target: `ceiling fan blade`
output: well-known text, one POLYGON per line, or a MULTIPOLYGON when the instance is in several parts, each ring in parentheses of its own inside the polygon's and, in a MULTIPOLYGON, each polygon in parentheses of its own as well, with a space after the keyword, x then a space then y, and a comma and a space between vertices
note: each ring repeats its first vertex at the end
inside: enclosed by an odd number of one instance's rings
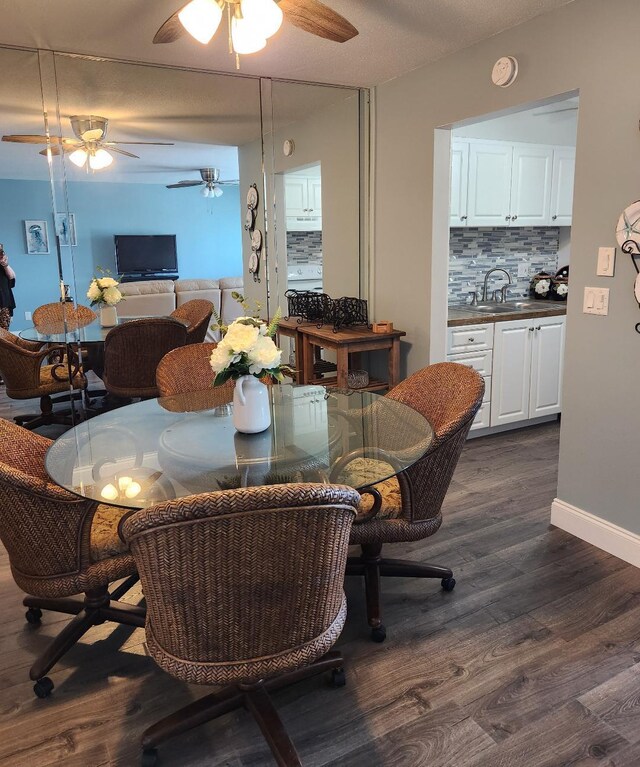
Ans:
POLYGON ((533 112, 532 115, 535 116, 541 116, 573 111, 576 111, 580 108, 577 106, 573 107, 569 107, 553 110, 549 110, 541 112, 533 112))
POLYGON ((314 35, 337 42, 343 43, 358 35, 358 30, 342 16, 318 0, 280 0, 279 6, 288 21, 295 26, 314 35))
POLYGON ((50 137, 39 135, 12 134, 14 135, 6 135, 2 136, 2 141, 18 143, 37 144, 48 144, 46 143, 56 144, 60 143, 60 139, 57 137, 50 137))
POLYGON ((140 159, 140 157, 139 156, 124 150, 114 147, 109 146, 108 151, 111 152, 119 154, 132 158, 136 159, 140 159))
POLYGON ((179 19, 179 14, 185 6, 183 6, 165 21, 156 33, 153 39, 153 44, 158 44, 171 43, 176 41, 186 33, 186 31, 179 19))
POLYGON ((220 180, 216 182, 214 182, 218 185, 237 185, 240 183, 239 180, 220 180))
POLYGON ((200 186, 206 183, 202 181, 190 180, 189 181, 185 180, 174 184, 168 185, 165 187, 169 189, 180 188, 185 188, 189 187, 200 186))
POLYGON ((58 156, 62 153, 68 153, 73 151, 81 146, 80 144, 75 144, 65 143, 62 147, 58 146, 52 146, 42 150, 39 153, 40 155, 47 156, 50 150, 52 156, 58 156))
POLYGON ((165 146, 172 146, 176 145, 172 142, 157 142, 135 141, 108 141, 102 142, 104 146, 122 145, 142 145, 165 146))

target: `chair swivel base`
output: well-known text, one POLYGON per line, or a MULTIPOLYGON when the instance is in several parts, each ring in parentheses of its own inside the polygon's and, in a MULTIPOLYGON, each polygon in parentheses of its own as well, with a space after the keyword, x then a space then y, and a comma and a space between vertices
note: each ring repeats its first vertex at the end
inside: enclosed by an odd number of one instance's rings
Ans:
POLYGON ((15 423, 29 430, 32 430, 41 426, 53 424, 72 425, 71 409, 66 409, 63 411, 54 412, 53 406, 61 402, 78 401, 83 393, 79 391, 56 400, 52 400, 49 395, 45 395, 40 398, 40 413, 24 414, 18 415, 13 418, 15 423))
POLYGON ((382 622, 380 603, 380 577, 400 577, 439 578, 444 591, 450 592, 454 589, 456 582, 451 569, 437 565, 429 564, 423 564, 406 560, 388 559, 381 556, 382 545, 362 545, 362 554, 358 557, 348 557, 345 575, 353 575, 364 576, 368 622, 371 629, 371 639, 376 642, 383 642, 386 637, 386 629, 382 622))
POLYGON ((35 681, 34 692, 38 698, 47 698, 54 688, 53 682, 46 675, 53 667, 80 639, 90 628, 108 620, 121 624, 144 628, 146 610, 141 607, 118 601, 139 579, 135 575, 128 578, 119 586, 110 593, 106 587, 87 592, 83 600, 71 598, 41 598, 30 596, 24 598, 23 603, 28 609, 25 616, 28 623, 35 625, 40 625, 43 609, 75 616, 52 641, 30 669, 30 678, 35 681))
POLYGON ((142 736, 143 752, 141 762, 142 767, 151 767, 157 763, 157 745, 242 706, 252 713, 266 740, 279 767, 301 767, 300 758, 272 702, 268 693, 325 671, 331 671, 331 685, 335 687, 345 686, 345 679, 342 656, 339 652, 331 651, 311 665, 269 680, 249 685, 230 686, 220 692, 207 695, 168 716, 147 729, 142 736))

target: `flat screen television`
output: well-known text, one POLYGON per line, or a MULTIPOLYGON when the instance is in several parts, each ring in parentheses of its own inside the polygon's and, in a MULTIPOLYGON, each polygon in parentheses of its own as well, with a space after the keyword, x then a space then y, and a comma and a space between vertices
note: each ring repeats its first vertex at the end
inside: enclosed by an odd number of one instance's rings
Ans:
POLYGON ((115 248, 116 268, 117 274, 150 274, 177 273, 177 258, 176 235, 115 235, 115 248))

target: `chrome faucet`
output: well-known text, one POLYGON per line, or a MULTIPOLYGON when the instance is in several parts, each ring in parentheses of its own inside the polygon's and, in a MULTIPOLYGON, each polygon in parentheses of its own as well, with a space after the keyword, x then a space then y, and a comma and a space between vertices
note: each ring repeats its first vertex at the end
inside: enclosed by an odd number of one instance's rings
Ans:
MULTIPOLYGON (((503 301, 506 294, 506 290, 508 286, 512 284, 512 280, 511 276, 505 269, 499 268, 492 268, 486 272, 484 279, 483 285, 482 296, 482 301, 485 302, 487 301, 487 294, 488 280, 491 274, 495 272, 501 272, 505 275, 508 280, 508 284, 503 287, 502 291, 503 301)), ((497 290, 494 293, 494 300, 497 300, 497 290)))

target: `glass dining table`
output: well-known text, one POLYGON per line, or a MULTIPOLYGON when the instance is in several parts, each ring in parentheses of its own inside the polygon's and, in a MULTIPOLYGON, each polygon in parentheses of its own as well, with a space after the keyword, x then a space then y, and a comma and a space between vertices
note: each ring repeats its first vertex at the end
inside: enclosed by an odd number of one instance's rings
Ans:
POLYGON ((52 444, 46 456, 46 469, 52 480, 73 493, 99 502, 134 509, 193 494, 240 487, 297 482, 333 482, 340 478, 334 470, 349 456, 378 459, 370 462, 374 471, 367 471, 367 485, 386 479, 414 463, 426 452, 434 439, 430 423, 418 412, 395 400, 366 391, 329 389, 321 386, 284 384, 269 387, 272 424, 265 432, 249 435, 238 433, 232 424, 232 389, 227 387, 143 401, 104 413, 71 428, 52 444))

